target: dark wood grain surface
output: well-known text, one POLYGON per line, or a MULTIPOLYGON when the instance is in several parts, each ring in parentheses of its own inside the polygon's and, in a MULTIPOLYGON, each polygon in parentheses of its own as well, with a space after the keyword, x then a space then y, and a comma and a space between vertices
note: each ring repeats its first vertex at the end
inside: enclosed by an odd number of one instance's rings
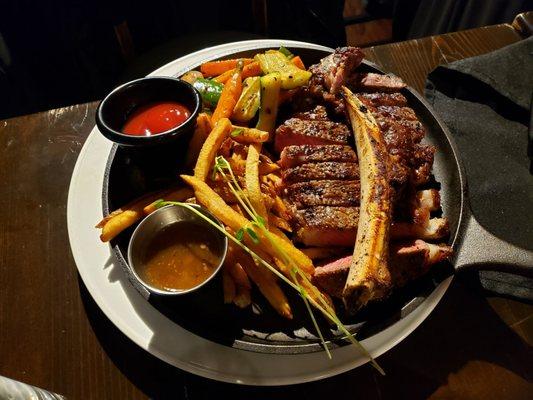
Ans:
MULTIPOLYGON (((72 399, 128 399, 161 398, 198 399, 219 397, 268 399, 275 398, 323 399, 334 395, 370 399, 529 399, 533 393, 533 367, 531 346, 533 342, 533 305, 484 294, 473 277, 455 280, 447 294, 429 318, 403 342, 378 360, 388 373, 382 378, 369 365, 324 381, 285 388, 252 388, 218 383, 190 375, 161 362, 129 341, 99 310, 79 279, 69 248, 66 221, 66 203, 70 177, 78 154, 94 123, 95 102, 59 109, 0 122, 0 220, 0 375, 32 384, 64 395, 72 399)), ((368 58, 402 77, 411 85, 421 91, 428 72, 438 64, 488 52, 519 40, 518 34, 507 24, 366 49, 368 58)))

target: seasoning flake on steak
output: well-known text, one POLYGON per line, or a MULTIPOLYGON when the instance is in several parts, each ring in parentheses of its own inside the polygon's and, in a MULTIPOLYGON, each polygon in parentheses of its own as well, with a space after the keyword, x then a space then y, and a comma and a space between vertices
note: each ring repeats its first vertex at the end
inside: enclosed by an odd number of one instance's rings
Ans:
POLYGON ((275 134, 275 147, 276 151, 281 152, 286 146, 293 145, 307 145, 330 144, 341 144, 346 145, 351 134, 350 130, 345 124, 335 122, 328 120, 307 120, 296 118, 290 118, 277 128, 275 134))
POLYGON ((338 162, 320 162, 318 163, 309 163, 286 169, 282 171, 282 178, 284 183, 287 184, 312 180, 339 179, 348 180, 359 179, 359 169, 358 164, 354 163, 338 162))
POLYGON ((313 206, 302 210, 295 211, 294 217, 296 221, 296 240, 308 246, 353 246, 357 229, 359 214, 359 207, 353 207, 313 206))
POLYGON ((357 180, 343 181, 345 180, 310 180, 312 181, 300 182, 287 186, 284 190, 284 194, 286 198, 292 205, 298 209, 302 209, 319 205, 338 206, 358 206, 360 201, 360 182, 357 180))
POLYGON ((350 146, 344 145, 292 145, 284 148, 281 153, 279 163, 282 168, 291 168, 306 163, 331 161, 344 162, 357 162, 357 157, 355 152, 350 146))

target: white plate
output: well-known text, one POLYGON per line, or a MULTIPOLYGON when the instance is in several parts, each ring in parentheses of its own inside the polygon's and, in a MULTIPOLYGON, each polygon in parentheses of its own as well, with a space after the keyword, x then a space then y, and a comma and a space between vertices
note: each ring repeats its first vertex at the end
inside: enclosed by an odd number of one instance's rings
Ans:
MULTIPOLYGON (((105 167, 112 143, 103 137, 95 127, 82 148, 72 175, 68 198, 67 219, 71 249, 80 275, 93 298, 109 319, 127 336, 139 346, 168 363, 192 373, 220 381, 252 385, 281 385, 301 383, 321 379, 341 373, 364 364, 368 361, 352 345, 334 349, 330 361, 323 352, 290 355, 268 354, 239 350, 206 340, 180 327, 151 306, 130 284, 114 256, 110 246, 100 242, 98 230, 93 227, 102 217, 102 191, 105 167)), ((397 344, 417 327, 430 313, 444 294, 452 279, 448 277, 413 311, 404 318, 376 335, 365 339, 361 344, 376 358, 397 344)), ((331 50, 325 47, 308 43, 285 40, 254 40, 226 44, 202 50, 176 60, 149 74, 163 76, 176 75, 208 59, 215 59, 238 51, 285 46, 289 47, 331 50)))

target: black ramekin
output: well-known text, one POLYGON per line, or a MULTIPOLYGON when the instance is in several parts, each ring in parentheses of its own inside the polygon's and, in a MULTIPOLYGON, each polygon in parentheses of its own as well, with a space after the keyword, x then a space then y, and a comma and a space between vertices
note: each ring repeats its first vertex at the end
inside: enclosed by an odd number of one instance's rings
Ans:
POLYGON ((170 77, 146 77, 123 84, 111 91, 98 106, 96 113, 96 124, 100 132, 108 139, 122 146, 143 147, 169 144, 183 138, 191 135, 195 127, 196 119, 201 107, 201 99, 199 93, 192 85, 179 79, 170 77), (161 133, 150 136, 142 136, 128 135, 120 132, 126 121, 133 111, 140 106, 158 101, 173 101, 181 103, 189 109, 191 113, 190 117, 179 126, 161 133))

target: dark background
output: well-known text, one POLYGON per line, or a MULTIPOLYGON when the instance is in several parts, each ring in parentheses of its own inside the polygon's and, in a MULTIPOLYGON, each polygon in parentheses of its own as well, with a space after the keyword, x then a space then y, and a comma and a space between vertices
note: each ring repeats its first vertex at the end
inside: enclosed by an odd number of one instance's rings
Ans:
POLYGON ((313 42, 333 47, 344 45, 366 45, 401 40, 504 22, 511 22, 516 14, 533 8, 532 0, 345 0, 276 0, 206 0, 200 1, 156 0, 145 1, 137 0, 54 0, 35 1, 29 0, 0 0, 0 119, 99 99, 119 83, 145 75, 159 66, 189 52, 220 43, 264 37, 288 38, 313 42), (366 25, 370 40, 365 40, 360 30, 345 30, 346 26, 366 25), (373 26, 371 21, 382 21, 373 26))

